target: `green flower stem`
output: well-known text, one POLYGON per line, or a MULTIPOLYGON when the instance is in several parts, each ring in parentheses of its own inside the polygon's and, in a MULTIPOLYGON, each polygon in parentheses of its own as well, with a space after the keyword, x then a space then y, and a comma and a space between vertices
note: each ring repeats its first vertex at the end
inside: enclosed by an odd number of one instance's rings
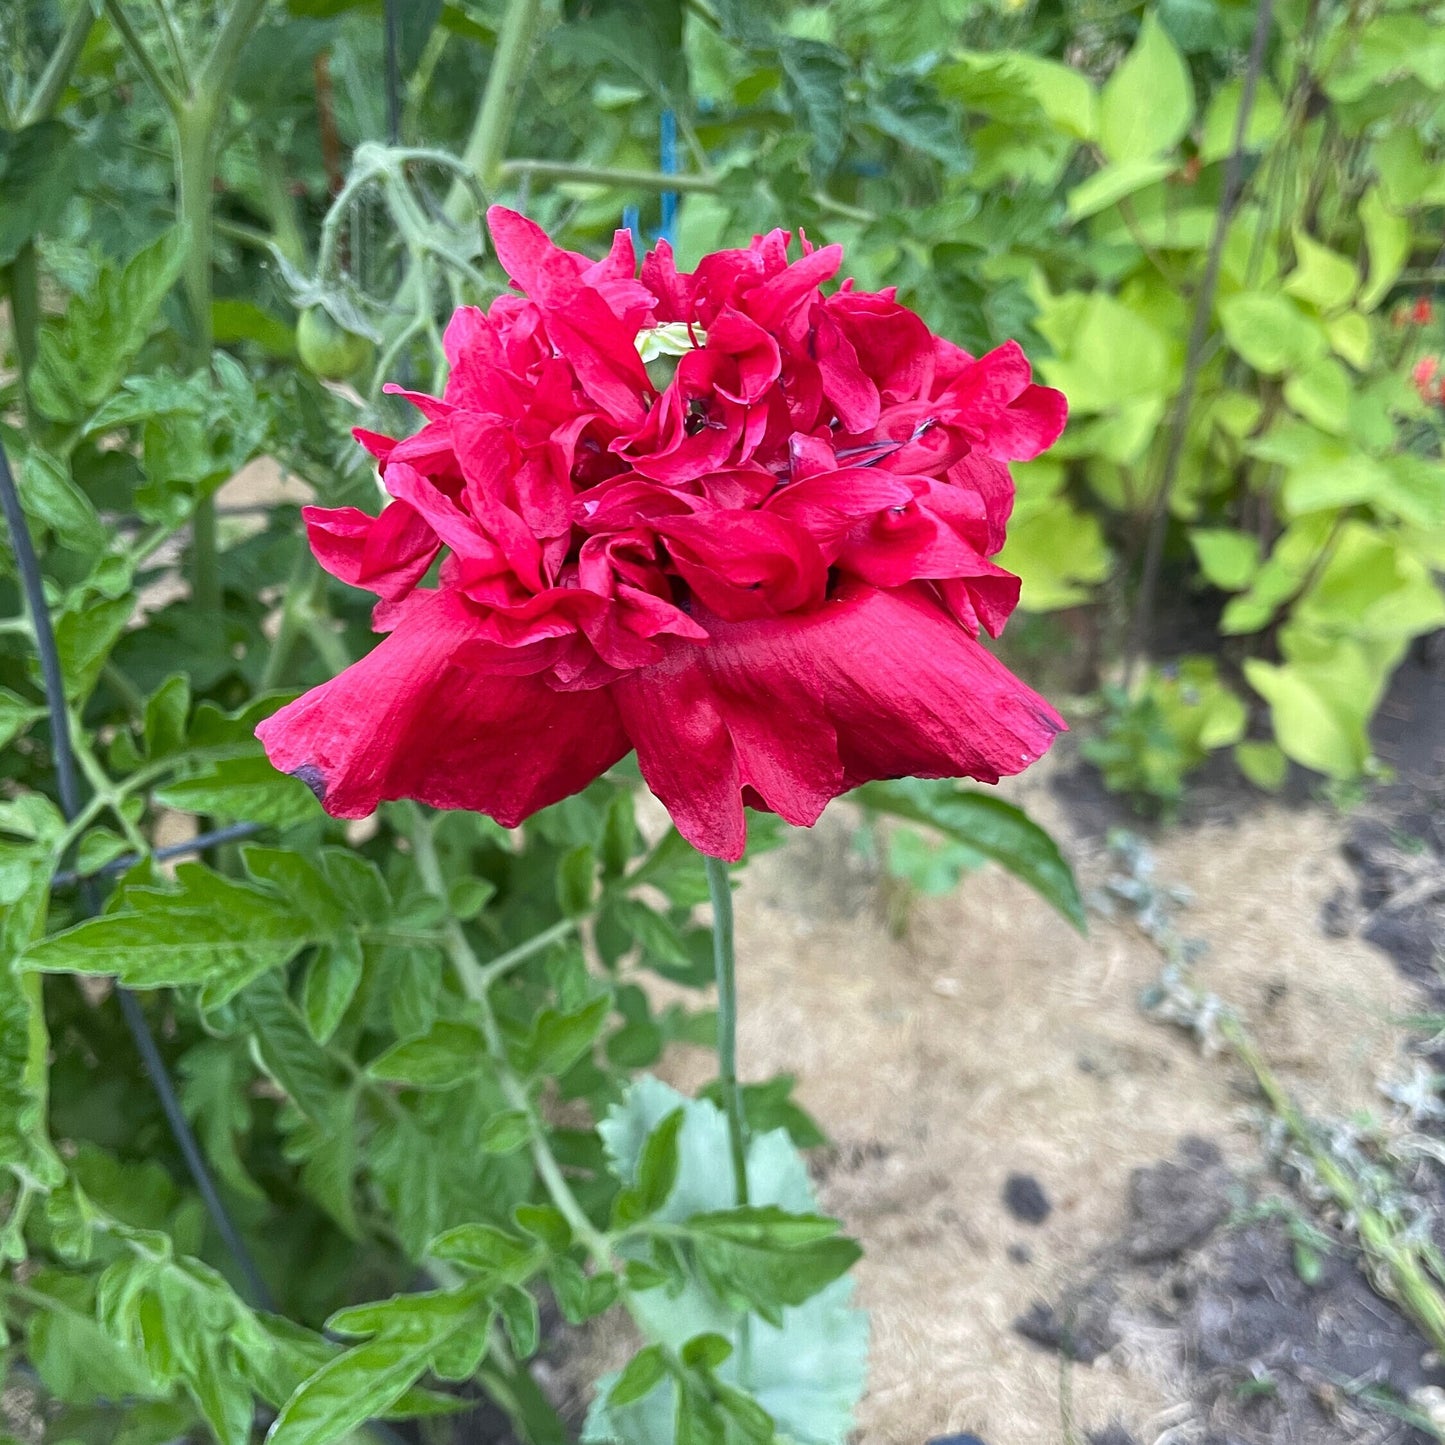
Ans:
MULTIPOLYGON (((498 41, 473 129, 463 152, 464 165, 485 192, 496 182, 508 141, 525 77, 532 43, 542 11, 541 0, 510 0, 498 37, 498 41)), ((459 181, 452 184, 444 205, 445 213, 458 224, 469 216, 474 201, 469 189, 459 181)))
POLYGON ((728 1124, 731 1155, 738 1205, 748 1205, 749 1195, 746 1167, 747 1135, 741 1092, 736 1071, 736 1026, 737 1006, 733 908, 728 864, 719 859, 704 854, 713 918, 713 945, 717 995, 717 1048, 721 1088, 728 1124))
MULTIPOLYGON (((611 1268, 612 1255, 609 1241, 593 1224, 574 1195, 548 1143, 544 1129, 528 1090, 509 1065, 502 1036, 488 997, 490 981, 487 967, 479 961, 458 920, 449 915, 443 927, 443 944, 465 995, 478 1007, 483 1034, 508 1106, 524 1114, 529 1123, 530 1147, 534 1164, 551 1200, 567 1222, 574 1237, 600 1267, 611 1268)), ((414 860, 425 888, 444 902, 448 893, 436 849, 430 818, 413 804, 410 834, 414 860)))
MULTIPOLYGON (((736 1065, 736 1034, 737 1004, 734 917, 729 866, 723 860, 703 854, 713 916, 713 946, 717 996, 717 1049, 721 1089, 728 1128, 731 1160, 738 1206, 746 1206, 751 1202, 747 1174, 747 1129, 736 1065)), ((739 1316, 738 1357, 739 1382, 749 1389, 752 1376, 751 1321, 747 1311, 739 1316)))

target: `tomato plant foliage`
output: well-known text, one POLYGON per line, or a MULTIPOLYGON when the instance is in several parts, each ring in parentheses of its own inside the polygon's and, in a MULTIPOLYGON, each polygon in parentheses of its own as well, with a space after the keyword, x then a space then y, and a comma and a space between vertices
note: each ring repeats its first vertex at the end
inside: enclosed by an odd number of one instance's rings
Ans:
MULTIPOLYGON (((382 383, 436 384, 446 313, 504 288, 476 221, 485 199, 521 205, 568 245, 598 253, 628 205, 649 233, 668 220, 684 261, 778 223, 845 246, 861 285, 892 286, 940 332, 975 351, 1018 336, 1077 414, 1055 458, 1025 467, 1008 551, 1031 611, 1125 611, 1158 512, 1170 593, 1201 597, 1227 643, 1220 657, 1146 676, 1095 753, 1114 783, 1165 795, 1211 750, 1239 744, 1241 765, 1268 783, 1289 759, 1343 778, 1368 767, 1367 720, 1408 640, 1445 621, 1441 396, 1410 376, 1432 352, 1441 206, 1445 15, 1428 2, 1368 10, 1281 2, 1251 71, 1256 7, 1220 0, 1150 6, 705 0, 443 0, 396 7, 394 65, 377 3, 25 0, 10 7, 0 48, 0 274, 6 298, 0 432, 40 554, 82 791, 73 817, 54 803, 58 753, 19 573, 0 547, 0 1307, 6 1363, 59 1440, 331 1442, 385 1420, 422 1420, 433 1439, 480 1388, 538 1445, 567 1432, 528 1370, 549 1329, 625 1309, 641 1343, 597 1388, 583 1433, 594 1441, 842 1441, 863 1387, 866 1328, 847 1273, 857 1250, 819 1210, 798 1151, 822 1138, 784 1079, 748 1084, 747 1201, 737 1197, 722 1112, 648 1076, 669 1048, 711 1043, 704 864, 672 831, 655 833, 627 764, 511 833, 482 818, 389 805, 361 828, 327 820, 303 784, 265 766, 254 724, 371 645, 365 599, 316 570, 300 536, 298 501, 378 508, 375 477, 348 432, 410 425, 382 383), (208 1209, 117 1007, 117 985, 133 989, 224 1208, 208 1209), (227 840, 167 863, 167 845, 238 824, 227 840), (657 136, 667 114, 678 138, 663 175, 657 136), (1231 164, 1243 198, 1219 221, 1231 164), (1203 349, 1189 345, 1196 303, 1206 305, 1203 349)), ((872 784, 859 801, 942 842, 894 833, 894 854, 932 888, 992 860, 1078 921, 1078 891, 1054 844, 1013 807, 952 784, 872 784)), ((772 820, 753 818, 754 851, 778 836, 772 820)))

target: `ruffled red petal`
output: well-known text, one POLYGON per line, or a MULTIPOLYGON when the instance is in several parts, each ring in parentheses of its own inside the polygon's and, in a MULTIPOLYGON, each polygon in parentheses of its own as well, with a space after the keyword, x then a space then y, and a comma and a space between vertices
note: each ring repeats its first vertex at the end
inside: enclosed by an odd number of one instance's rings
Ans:
POLYGON ((454 593, 416 593, 391 632, 373 651, 335 678, 288 704, 256 730, 273 765, 306 781, 332 816, 353 819, 368 815, 383 801, 409 797, 439 808, 476 810, 508 826, 584 787, 627 753, 629 745, 612 698, 605 690, 558 693, 534 676, 502 676, 467 666, 458 660, 476 629, 476 614, 454 593))
POLYGON ((621 678, 612 690, 645 778, 686 838, 705 853, 735 861, 745 845, 744 791, 795 825, 812 824, 830 799, 866 781, 906 776, 967 777, 993 783, 1036 762, 1066 725, 1053 709, 967 634, 922 586, 886 591, 855 584, 814 612, 734 623, 705 618, 712 642, 707 646, 673 645, 664 663, 621 678))

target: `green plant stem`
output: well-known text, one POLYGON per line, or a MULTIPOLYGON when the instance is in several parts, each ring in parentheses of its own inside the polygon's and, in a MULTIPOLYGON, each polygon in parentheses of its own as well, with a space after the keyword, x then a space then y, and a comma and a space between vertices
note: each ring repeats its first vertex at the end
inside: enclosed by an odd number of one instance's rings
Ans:
POLYGON ((617 188, 700 193, 716 192, 719 181, 710 175, 676 174, 620 168, 599 167, 536 159, 514 159, 501 162, 498 175, 506 179, 526 177, 562 183, 580 183, 617 188))
POLYGON ((1270 1107, 1305 1153, 1338 1206, 1355 1221, 1355 1228, 1365 1253, 1387 1272, 1399 1302, 1411 1312, 1437 1352, 1445 1353, 1445 1298, 1421 1262, 1417 1246, 1401 1236, 1382 1215, 1363 1198, 1349 1171, 1319 1142, 1304 1116, 1272 1071, 1239 1020, 1227 1012, 1220 1019, 1220 1032, 1251 1073, 1270 1107))
POLYGON ((153 7, 159 15, 162 31, 173 64, 180 81, 181 88, 185 91, 189 91, 189 65, 167 0, 152 0, 153 7))
POLYGON ((265 10, 266 0, 234 0, 222 22, 215 41, 198 77, 196 89, 198 94, 216 97, 229 94, 236 64, 242 49, 259 22, 265 10))
MULTIPOLYGON (((478 959, 457 919, 449 915, 443 927, 443 944, 465 996, 477 1006, 484 1038, 508 1106, 524 1114, 529 1124, 530 1146, 534 1164, 551 1200, 567 1222, 574 1237, 601 1267, 610 1267, 611 1252, 608 1240, 592 1223, 571 1190, 551 1148, 529 1092, 510 1067, 501 1033, 488 996, 490 980, 486 968, 478 959)), ((430 818, 413 803, 410 834, 415 862, 424 887, 437 898, 446 901, 447 888, 436 850, 430 818)))
POLYGON ((72 747, 76 760, 93 790, 95 797, 106 799, 106 805, 119 825, 133 851, 144 856, 150 853, 152 845, 137 826, 127 815, 121 806, 121 795, 85 741, 85 732, 78 724, 80 719, 74 719, 72 747))
POLYGON ((82 3, 77 5, 55 50, 50 57, 33 94, 20 114, 19 121, 22 127, 34 124, 50 116, 56 108, 67 87, 75 65, 94 26, 96 15, 90 3, 82 3))
MULTIPOLYGON (((194 366, 208 367, 212 345, 211 306, 211 271, 215 111, 211 98, 203 96, 200 100, 182 103, 174 115, 178 217, 183 233, 184 256, 181 279, 190 319, 190 349, 194 366)), ((201 498, 194 515, 190 562, 191 599, 204 615, 219 615, 222 598, 219 570, 216 514, 212 497, 201 498)))
POLYGON ((579 927, 580 919, 564 919, 490 960, 481 967, 479 980, 483 988, 489 988, 491 984, 525 961, 575 933, 579 927))
POLYGON ((281 243, 278 236, 261 228, 221 217, 214 217, 213 222, 214 233, 238 244, 270 255, 273 247, 280 249, 281 243))
POLYGON ((157 65, 126 14, 122 0, 105 0, 105 10, 123 44, 169 111, 174 114, 185 100, 182 93, 157 65))
POLYGON ((713 946, 717 997, 717 1048, 720 1084, 728 1126, 731 1158, 738 1205, 748 1205, 749 1197, 746 1163, 747 1155, 747 1131, 736 1067, 736 1032, 737 1006, 733 906, 728 865, 719 859, 703 854, 713 915, 713 946))
MULTIPOLYGON (((498 39, 479 110, 462 156, 466 167, 486 193, 498 178, 525 77, 529 54, 542 9, 541 0, 510 0, 498 39)), ((445 202, 445 214, 458 224, 466 219, 473 203, 470 190, 459 181, 453 183, 445 202)))
MULTIPOLYGON (((192 85, 177 86, 161 71, 127 17, 121 0, 105 0, 106 11, 125 45, 170 112, 173 130, 178 219, 183 239, 182 287, 190 316, 190 347, 194 367, 208 367, 213 343, 211 314, 212 292, 213 188, 219 128, 241 50, 261 18, 267 0, 235 0, 223 17, 214 42, 192 85)), ((190 562, 192 597, 196 607, 211 613, 220 612, 221 596, 214 501, 208 496, 199 503, 194 518, 190 562)))
MULTIPOLYGON (((124 800, 181 767, 198 762, 232 760, 254 755, 254 746, 238 743, 193 750, 146 765, 117 783, 108 778, 92 755, 77 748, 77 758, 97 789, 74 816, 53 846, 54 867, 58 868, 61 860, 73 845, 102 812, 110 811, 128 833, 133 827, 120 811, 124 800), (87 768, 86 755, 91 766, 87 768)), ((136 851, 149 852, 149 844, 145 843, 136 851)))
POLYGON ((268 140, 257 141, 258 179, 261 204, 271 224, 275 247, 293 265, 304 266, 307 260, 308 250, 295 198, 288 188, 286 176, 280 155, 268 140))
POLYGON ((314 569, 309 549, 302 544, 298 550, 285 586, 277 635, 267 655, 258 684, 258 692, 265 693, 273 690, 279 685, 294 645, 301 631, 303 606, 309 605, 311 589, 315 586, 314 569))
MULTIPOLYGON (((713 948, 717 996, 717 1050, 721 1091, 728 1128, 731 1162, 738 1206, 747 1206, 750 1200, 747 1170, 747 1126, 736 1066, 736 1036, 737 1006, 734 917, 730 874, 727 862, 704 853, 707 880, 713 915, 713 948)), ((750 1316, 745 1311, 739 1316, 738 1351, 739 1380, 745 1387, 750 1384, 752 1360, 750 1316)))

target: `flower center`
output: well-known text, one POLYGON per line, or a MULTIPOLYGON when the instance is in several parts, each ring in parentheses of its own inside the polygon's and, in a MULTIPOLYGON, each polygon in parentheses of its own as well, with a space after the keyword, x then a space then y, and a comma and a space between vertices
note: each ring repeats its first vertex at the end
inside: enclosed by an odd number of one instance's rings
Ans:
POLYGON ((659 392, 665 390, 675 375, 680 359, 692 351, 704 347, 707 334, 699 327, 687 322, 669 322, 640 330, 633 341, 653 384, 659 392))

